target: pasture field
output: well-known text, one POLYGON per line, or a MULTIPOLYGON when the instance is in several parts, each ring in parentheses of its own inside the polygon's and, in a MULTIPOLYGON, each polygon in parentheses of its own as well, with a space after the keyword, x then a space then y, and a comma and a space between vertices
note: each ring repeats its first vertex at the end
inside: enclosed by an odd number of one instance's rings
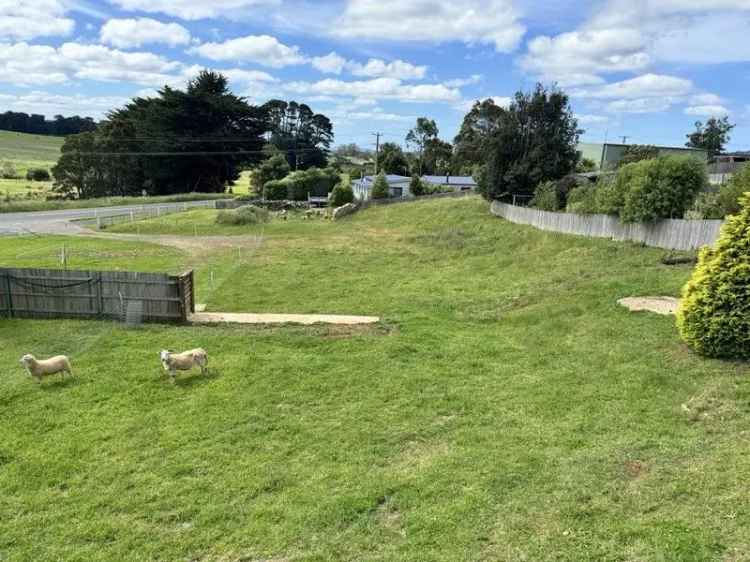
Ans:
POLYGON ((0 178, 0 197, 14 197, 30 195, 43 198, 52 187, 52 182, 34 182, 26 180, 26 173, 29 168, 45 168, 49 170, 57 162, 63 141, 63 137, 36 135, 6 131, 0 131, 0 166, 7 162, 11 163, 20 179, 6 179, 0 178))
MULTIPOLYGON (((232 248, 212 238, 176 250, 135 241, 71 239, 73 266, 110 264, 144 270, 199 267, 199 299, 212 309, 229 311, 372 314, 385 319, 377 327, 125 327, 103 322, 0 320, 0 560, 133 561, 532 561, 742 561, 750 550, 750 512, 748 508, 750 387, 747 365, 701 359, 681 344, 672 318, 626 311, 615 303, 620 296, 677 295, 691 268, 660 264, 661 251, 626 244, 546 233, 491 217, 486 202, 466 197, 370 208, 340 222, 289 221, 244 228, 237 246, 263 234, 262 242, 235 262, 232 248), (183 374, 173 387, 160 372, 158 350, 200 346, 209 351, 211 375, 183 374), (70 353, 77 377, 35 386, 17 362, 25 353, 70 353), (209 286, 206 270, 222 271, 209 286)), ((0 239, 0 265, 51 265, 60 239, 0 239)), ((210 213, 200 211, 142 224, 141 233, 182 233, 184 217, 203 225, 202 235, 222 234, 210 213)))

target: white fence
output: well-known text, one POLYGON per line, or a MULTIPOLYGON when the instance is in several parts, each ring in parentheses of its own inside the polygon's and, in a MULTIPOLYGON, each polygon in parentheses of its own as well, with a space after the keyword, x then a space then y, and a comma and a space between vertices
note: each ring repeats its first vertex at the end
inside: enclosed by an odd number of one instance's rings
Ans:
POLYGON ((639 242, 652 247, 677 250, 692 250, 708 245, 713 245, 718 238, 723 221, 719 220, 685 220, 667 219, 652 223, 639 223, 629 224, 621 222, 617 217, 606 215, 581 215, 569 213, 559 213, 542 211, 534 208, 514 206, 496 201, 491 206, 492 214, 518 224, 530 225, 542 230, 593 237, 609 238, 614 240, 639 242))

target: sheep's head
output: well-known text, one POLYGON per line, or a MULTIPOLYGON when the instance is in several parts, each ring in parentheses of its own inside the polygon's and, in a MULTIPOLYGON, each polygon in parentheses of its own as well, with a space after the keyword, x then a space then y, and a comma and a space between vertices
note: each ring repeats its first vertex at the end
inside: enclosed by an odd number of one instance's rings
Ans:
POLYGON ((26 354, 20 359, 20 363, 25 366, 27 366, 35 360, 34 356, 30 354, 26 354))
POLYGON ((160 360, 163 362, 168 360, 170 355, 170 351, 166 350, 162 350, 160 353, 160 360))

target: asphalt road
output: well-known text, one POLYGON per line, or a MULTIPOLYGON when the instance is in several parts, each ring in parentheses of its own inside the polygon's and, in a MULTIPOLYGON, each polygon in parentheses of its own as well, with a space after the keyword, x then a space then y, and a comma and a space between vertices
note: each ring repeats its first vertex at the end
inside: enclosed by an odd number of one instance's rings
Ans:
POLYGON ((215 200, 208 201, 193 201, 185 202, 119 206, 81 209, 12 213, 0 213, 0 235, 7 235, 28 233, 47 234, 74 234, 83 228, 73 222, 85 219, 91 219, 128 215, 132 212, 137 215, 147 211, 155 213, 158 207, 164 213, 174 212, 185 208, 204 207, 214 207, 215 200))

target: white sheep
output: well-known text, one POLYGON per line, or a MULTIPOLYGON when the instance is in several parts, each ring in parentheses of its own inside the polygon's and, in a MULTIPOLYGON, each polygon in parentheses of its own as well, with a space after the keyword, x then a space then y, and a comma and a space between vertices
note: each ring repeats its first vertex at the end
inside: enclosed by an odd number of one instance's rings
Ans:
POLYGON ((200 348, 178 353, 163 349, 160 353, 160 357, 163 368, 169 375, 173 383, 177 370, 185 371, 190 370, 196 366, 200 367, 201 374, 206 374, 208 370, 208 359, 207 352, 200 348))
POLYGON ((38 383, 41 383, 43 377, 60 373, 63 379, 65 372, 72 376, 73 374, 69 358, 63 355, 53 357, 46 360, 37 360, 32 354, 26 354, 21 358, 20 362, 25 368, 29 375, 36 379, 38 383))

